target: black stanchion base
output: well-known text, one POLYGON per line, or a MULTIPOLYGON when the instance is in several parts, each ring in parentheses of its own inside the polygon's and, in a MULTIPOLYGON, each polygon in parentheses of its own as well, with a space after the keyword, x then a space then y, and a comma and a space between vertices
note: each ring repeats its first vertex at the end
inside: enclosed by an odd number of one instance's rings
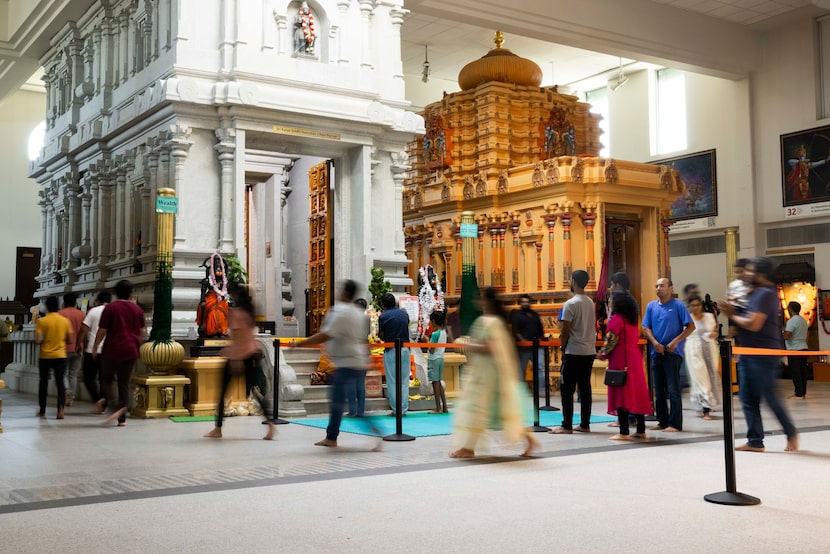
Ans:
POLYGON ((390 435, 384 436, 382 440, 386 441, 397 442, 411 441, 415 440, 416 437, 405 434, 392 434, 390 435))
POLYGON ((560 411, 560 408, 559 408, 552 406, 544 406, 539 408, 540 411, 560 411))
POLYGON ((537 432, 547 432, 551 429, 549 427, 545 427, 540 425, 535 425, 533 426, 532 427, 532 431, 537 432))
POLYGON ((282 424, 286 424, 290 423, 290 421, 279 418, 275 418, 267 421, 263 420, 262 424, 266 424, 270 421, 270 423, 281 425, 282 424))
POLYGON ((652 415, 646 415, 644 419, 647 421, 651 422, 658 421, 658 419, 656 416, 652 415))
POLYGON ((757 505, 761 504, 761 500, 753 496, 738 492, 720 491, 722 492, 713 493, 705 495, 704 499, 709 502, 724 505, 743 506, 757 505))

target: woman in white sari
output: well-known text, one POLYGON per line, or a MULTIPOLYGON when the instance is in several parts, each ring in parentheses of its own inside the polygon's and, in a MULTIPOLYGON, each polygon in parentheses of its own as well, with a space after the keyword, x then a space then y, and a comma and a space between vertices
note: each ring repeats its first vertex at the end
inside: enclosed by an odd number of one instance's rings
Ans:
POLYGON ((462 396, 455 418, 456 436, 461 447, 449 455, 454 458, 475 458, 475 448, 479 438, 489 430, 502 430, 508 441, 524 440, 527 445, 521 456, 530 456, 539 443, 523 422, 522 395, 515 369, 518 365, 518 357, 514 340, 508 330, 502 307, 493 288, 489 287, 481 292, 481 307, 483 314, 473 322, 466 350, 468 361, 464 366, 464 378, 462 386, 462 396))
POLYGON ((703 301, 698 295, 692 295, 687 301, 689 310, 695 325, 695 331, 686 339, 684 353, 690 381, 690 398, 705 420, 712 420, 710 413, 712 409, 718 407, 720 395, 718 364, 718 350, 717 339, 718 335, 717 322, 713 314, 703 311, 703 301))

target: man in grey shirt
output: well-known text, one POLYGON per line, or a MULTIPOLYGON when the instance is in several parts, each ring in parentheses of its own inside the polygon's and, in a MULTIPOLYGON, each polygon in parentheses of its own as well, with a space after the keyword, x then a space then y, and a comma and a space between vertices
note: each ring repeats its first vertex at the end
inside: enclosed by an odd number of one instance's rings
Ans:
POLYGON ((596 354, 596 320, 594 303, 585 293, 585 288, 590 278, 585 270, 575 270, 572 275, 570 282, 574 296, 565 303, 562 309, 560 339, 564 357, 561 371, 562 425, 549 431, 554 434, 572 434, 574 430, 581 432, 590 432, 590 421, 592 405, 591 378, 592 367, 596 354), (578 386, 581 406, 581 418, 579 427, 573 428, 574 393, 578 386))
MULTIPOLYGON (((369 363, 368 337, 370 330, 370 323, 368 318, 360 307, 354 304, 358 286, 355 281, 345 280, 342 284, 335 303, 329 311, 318 333, 293 345, 299 347, 328 343, 326 353, 336 368, 330 384, 330 418, 326 433, 326 438, 314 444, 319 446, 336 447, 344 409, 347 403, 347 391, 351 389, 356 379, 365 379, 365 373, 369 363)), ((357 420, 364 422, 365 426, 376 436, 380 436, 380 430, 368 419, 358 415, 357 420)), ((380 450, 380 443, 373 450, 380 450)))

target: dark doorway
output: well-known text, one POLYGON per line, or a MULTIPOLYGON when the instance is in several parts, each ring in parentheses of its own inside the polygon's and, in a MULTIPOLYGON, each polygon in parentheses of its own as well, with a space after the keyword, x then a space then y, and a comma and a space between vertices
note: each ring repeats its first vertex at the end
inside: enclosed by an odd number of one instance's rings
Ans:
POLYGON ((17 247, 16 262, 16 268, 15 299, 25 306, 30 307, 36 304, 34 296, 40 284, 35 280, 40 270, 41 249, 29 247, 17 247))
POLYGON ((609 277, 617 272, 625 272, 629 277, 631 284, 631 293, 642 306, 642 300, 639 296, 639 292, 642 288, 642 274, 640 252, 640 221, 614 218, 606 218, 608 228, 607 237, 609 249, 609 258, 608 273, 609 277))

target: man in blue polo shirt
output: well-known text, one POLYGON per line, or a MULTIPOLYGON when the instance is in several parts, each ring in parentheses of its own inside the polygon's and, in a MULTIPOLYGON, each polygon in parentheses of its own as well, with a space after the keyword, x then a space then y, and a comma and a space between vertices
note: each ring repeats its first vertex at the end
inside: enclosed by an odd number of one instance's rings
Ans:
POLYGON ((658 299, 650 302, 647 306, 642 325, 644 334, 652 347, 652 371, 655 390, 655 405, 658 424, 649 429, 654 430, 662 430, 666 432, 677 432, 682 430, 682 410, 680 368, 683 360, 684 344, 685 338, 694 331, 695 325, 685 305, 680 301, 673 298, 673 282, 669 279, 661 278, 656 281, 656 292, 658 299), (669 405, 667 410, 667 396, 669 405))

